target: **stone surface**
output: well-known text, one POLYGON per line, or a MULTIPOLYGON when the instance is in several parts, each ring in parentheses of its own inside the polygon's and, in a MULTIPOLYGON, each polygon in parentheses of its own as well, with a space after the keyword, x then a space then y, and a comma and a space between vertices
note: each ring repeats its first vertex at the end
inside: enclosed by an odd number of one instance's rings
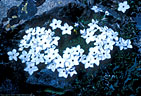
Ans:
MULTIPOLYGON (((53 8, 66 5, 67 4, 73 2, 75 2, 75 0, 39 0, 41 1, 37 0, 24 0, 30 2, 30 4, 30 5, 34 5, 32 4, 31 3, 35 3, 37 8, 37 13, 33 16, 37 15, 41 15, 43 12, 51 10, 53 8), (33 1, 35 2, 32 2, 33 1)), ((7 17, 8 9, 9 11, 12 7, 16 6, 14 7, 20 7, 24 1, 22 0, 1 0, 0 3, 0 25, 2 21, 2 19, 7 17)), ((32 7, 32 6, 29 7, 33 8, 32 7)))
POLYGON ((55 88, 63 89, 68 87, 71 86, 69 82, 64 78, 59 78, 57 74, 56 73, 51 71, 51 70, 46 69, 42 69, 41 71, 36 74, 33 74, 31 77, 30 75, 26 81, 26 82, 30 84, 34 84, 46 86, 51 86, 55 88))
POLYGON ((38 11, 36 14, 37 15, 39 15, 45 12, 46 11, 48 11, 52 9, 52 8, 59 7, 63 6, 67 4, 75 1, 76 0, 46 0, 41 6, 37 7, 38 11))
POLYGON ((7 17, 7 12, 11 7, 15 6, 19 6, 22 2, 24 0, 1 0, 0 3, 0 24, 2 20, 4 17, 7 17))

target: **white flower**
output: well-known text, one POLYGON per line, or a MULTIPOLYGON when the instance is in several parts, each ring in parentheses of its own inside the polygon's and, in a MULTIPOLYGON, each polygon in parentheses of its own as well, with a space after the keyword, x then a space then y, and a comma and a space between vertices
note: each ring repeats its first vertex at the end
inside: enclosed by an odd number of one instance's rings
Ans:
POLYGON ((23 64, 24 63, 27 61, 30 61, 30 54, 28 54, 25 50, 23 52, 22 50, 22 54, 19 56, 19 60, 20 58, 23 64))
POLYGON ((56 70, 59 72, 59 77, 62 77, 67 78, 68 76, 68 72, 64 69, 66 68, 60 68, 56 70))
POLYGON ((126 40, 127 44, 127 48, 133 48, 132 44, 131 46, 131 41, 128 39, 126 40))
POLYGON ((80 25, 77 23, 76 22, 74 26, 77 27, 80 25))
POLYGON ((78 59, 80 58, 77 56, 71 56, 71 58, 66 61, 69 61, 71 65, 69 66, 79 65, 78 59))
POLYGON ((57 68, 56 67, 56 63, 52 63, 48 65, 47 66, 46 68, 49 69, 51 69, 54 73, 57 68))
POLYGON ((53 37, 52 40, 51 45, 53 45, 54 43, 54 45, 58 46, 58 42, 60 39, 60 37, 56 36, 57 37, 53 37))
POLYGON ((41 27, 36 27, 36 35, 43 35, 45 32, 45 27, 39 28, 41 27))
POLYGON ((49 50, 51 55, 54 56, 51 58, 55 59, 59 54, 58 52, 60 51, 58 49, 54 49, 50 48, 50 50, 49 50))
POLYGON ((97 36, 96 40, 101 40, 103 42, 105 39, 106 41, 106 34, 104 32, 102 33, 101 34, 97 36))
POLYGON ((70 58, 71 55, 73 51, 72 49, 67 47, 66 50, 63 51, 63 58, 66 59, 70 58))
POLYGON ((92 10, 96 13, 102 10, 101 9, 101 8, 96 7, 98 6, 94 6, 90 9, 92 10))
POLYGON ((23 48, 21 47, 26 48, 27 48, 31 45, 27 44, 27 41, 23 39, 20 41, 19 47, 23 48))
POLYGON ((109 29, 107 29, 106 35, 111 39, 115 41, 119 40, 118 39, 118 32, 114 32, 110 27, 109 29))
POLYGON ((29 28, 29 29, 25 31, 25 33, 30 34, 31 34, 31 33, 33 29, 34 28, 29 28))
POLYGON ((113 50, 113 45, 116 43, 114 41, 109 38, 108 38, 102 42, 104 42, 104 49, 107 50, 113 50))
MULTIPOLYGON (((67 60, 67 61, 64 62, 64 65, 67 70, 72 68, 74 65, 71 63, 73 62, 71 62, 67 60)), ((69 60, 70 60, 70 59, 69 58, 69 60)))
POLYGON ((46 64, 47 64, 49 63, 53 60, 51 55, 44 55, 45 63, 46 64))
POLYGON ((13 60, 17 61, 17 56, 20 54, 15 50, 17 49, 13 49, 13 50, 8 52, 7 54, 9 55, 9 60, 13 60))
POLYGON ((36 64, 32 62, 26 62, 27 67, 23 70, 26 71, 31 75, 36 71, 38 71, 38 67, 34 65, 36 64))
POLYGON ((92 65, 94 64, 94 60, 92 55, 88 55, 85 60, 81 61, 84 65, 86 70, 87 68, 91 67, 95 67, 92 65))
POLYGON ((87 25, 90 27, 94 27, 91 29, 97 28, 98 27, 97 23, 98 25, 98 21, 93 19, 92 18, 92 22, 87 25))
POLYGON ((36 50, 31 48, 28 53, 28 54, 33 55, 35 54, 36 50))
POLYGON ((109 16, 107 15, 111 14, 107 11, 105 11, 105 15, 109 16))
POLYGON ((45 30, 45 35, 48 37, 52 37, 54 35, 54 31, 53 33, 51 29, 47 29, 49 30, 45 30))
POLYGON ((49 50, 44 53, 47 55, 44 55, 45 63, 46 64, 50 63, 53 59, 54 61, 56 57, 58 59, 60 57, 58 53, 58 49, 54 50, 55 49, 47 49, 49 50))
POLYGON ((70 69, 69 68, 68 73, 71 77, 75 74, 77 74, 76 69, 75 71, 75 67, 74 67, 70 69))
POLYGON ((70 26, 66 23, 65 22, 64 26, 61 27, 62 33, 62 35, 67 34, 71 35, 71 31, 73 28, 74 27, 70 26))
POLYGON ((99 47, 99 48, 103 47, 104 43, 103 41, 97 38, 95 43, 93 44, 95 45, 99 47))
POLYGON ((67 70, 64 68, 58 68, 57 70, 59 74, 59 77, 62 77, 67 78, 70 73, 71 78, 74 74, 77 74, 77 71, 76 73, 75 68, 70 68, 72 69, 67 70))
POLYGON ((45 40, 41 43, 39 43, 43 46, 42 47, 44 50, 51 47, 52 43, 51 45, 52 39, 53 38, 46 38, 48 39, 43 39, 45 40))
POLYGON ((105 50, 103 54, 105 58, 106 59, 110 59, 111 58, 110 51, 111 50, 105 50))
POLYGON ((75 46, 77 47, 72 47, 73 53, 72 54, 77 56, 81 56, 84 52, 84 50, 80 48, 80 45, 75 46))
POLYGON ((35 59, 34 57, 36 65, 41 64, 39 63, 44 63, 44 54, 42 54, 38 53, 35 57, 35 59))
POLYGON ((65 60, 60 56, 57 57, 57 58, 53 60, 54 62, 55 64, 56 62, 56 67, 59 68, 59 67, 64 68, 64 66, 65 60))
POLYGON ((32 36, 36 35, 36 31, 34 27, 32 31, 31 30, 31 35, 34 35, 32 36))
POLYGON ((93 63, 97 65, 98 67, 100 63, 100 59, 97 57, 92 58, 94 59, 94 62, 93 63))
POLYGON ((132 48, 131 41, 129 39, 125 40, 124 39, 120 37, 118 41, 116 42, 116 46, 119 46, 120 48, 120 50, 130 48, 132 48))
POLYGON ((62 21, 61 20, 53 19, 51 24, 49 25, 51 26, 53 30, 59 28, 61 28, 61 25, 62 21))
POLYGON ((126 10, 130 8, 130 7, 127 3, 127 1, 122 2, 124 3, 119 3, 118 11, 122 11, 124 14, 126 10))
POLYGON ((97 46, 89 48, 89 54, 94 55, 98 54, 99 52, 99 48, 100 47, 97 46))
POLYGON ((24 35, 23 38, 24 40, 28 42, 30 40, 31 36, 31 34, 26 34, 28 35, 24 35))
POLYGON ((84 36, 85 36, 87 32, 86 31, 85 29, 81 30, 80 29, 80 34, 84 36))
POLYGON ((81 37, 85 39, 86 39, 86 43, 88 44, 92 41, 96 41, 94 40, 96 39, 94 35, 95 31, 88 28, 87 31, 86 35, 84 36, 82 35, 81 37))

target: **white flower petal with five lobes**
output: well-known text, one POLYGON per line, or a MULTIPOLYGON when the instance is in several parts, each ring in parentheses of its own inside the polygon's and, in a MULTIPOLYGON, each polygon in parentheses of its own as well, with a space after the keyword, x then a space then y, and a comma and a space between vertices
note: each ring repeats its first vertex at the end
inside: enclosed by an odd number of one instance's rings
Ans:
POLYGON ((72 68, 68 70, 68 74, 70 74, 71 78, 74 74, 78 74, 77 73, 75 69, 75 67, 72 68))
POLYGON ((36 35, 41 35, 45 34, 45 27, 39 28, 41 27, 36 27, 36 35))
POLYGON ((42 47, 44 50, 51 47, 51 43, 52 39, 50 38, 48 38, 43 42, 42 47))
POLYGON ((124 14, 126 10, 130 8, 130 7, 127 3, 127 1, 122 2, 124 3, 119 3, 118 11, 122 11, 124 14))
POLYGON ((8 52, 7 54, 9 55, 9 60, 13 60, 17 61, 17 56, 20 54, 15 50, 17 49, 13 49, 13 50, 8 52))
POLYGON ((104 49, 106 50, 111 49, 109 50, 113 50, 113 45, 116 43, 112 40, 110 39, 112 38, 108 38, 103 41, 104 43, 104 49))
POLYGON ((71 35, 71 31, 73 28, 74 27, 70 26, 66 23, 65 22, 64 26, 61 27, 62 33, 62 35, 67 34, 71 35))
POLYGON ((80 58, 77 56, 71 56, 71 58, 67 60, 73 65, 71 66, 78 65, 79 65, 78 59, 80 58))
POLYGON ((97 26, 98 21, 96 19, 96 21, 93 19, 92 18, 92 23, 90 23, 87 25, 91 28, 90 29, 94 30, 95 28, 96 32, 99 28, 98 24, 97 26))
POLYGON ((53 63, 57 63, 56 64, 57 69, 59 67, 64 68, 64 65, 65 61, 60 55, 58 58, 53 60, 55 62, 53 63))
POLYGON ((19 59, 21 59, 22 63, 24 63, 28 61, 30 61, 30 54, 29 54, 24 50, 23 49, 21 56, 20 54, 19 59))
POLYGON ((99 49, 98 51, 99 47, 97 46, 93 47, 90 47, 89 50, 89 54, 94 55, 98 54, 99 53, 99 49))
POLYGON ((71 48, 67 47, 66 50, 63 51, 63 58, 66 59, 70 58, 70 57, 73 52, 73 50, 71 48))
POLYGON ((64 68, 58 68, 57 70, 59 74, 59 77, 62 77, 67 78, 68 77, 68 73, 66 69, 64 68))
POLYGON ((86 43, 88 44, 92 41, 95 41, 95 36, 93 34, 95 33, 91 31, 87 31, 87 34, 84 36, 80 36, 85 39, 86 39, 86 43))
POLYGON ((56 68, 56 63, 52 63, 46 66, 48 67, 45 68, 50 69, 54 72, 55 72, 56 68))
POLYGON ((53 19, 51 24, 49 25, 51 26, 53 30, 59 28, 61 28, 61 25, 62 21, 61 20, 53 19))
POLYGON ((74 51, 73 52, 72 54, 74 55, 78 55, 76 56, 81 55, 84 53, 84 50, 80 48, 80 45, 78 45, 75 47, 70 48, 74 51))
POLYGON ((92 60, 94 60, 92 56, 93 55, 89 55, 83 60, 82 58, 81 62, 84 64, 85 68, 93 67, 94 61, 92 60))
POLYGON ((36 64, 32 62, 26 62, 27 67, 23 70, 26 71, 31 75, 36 71, 38 71, 38 67, 34 65, 36 64))

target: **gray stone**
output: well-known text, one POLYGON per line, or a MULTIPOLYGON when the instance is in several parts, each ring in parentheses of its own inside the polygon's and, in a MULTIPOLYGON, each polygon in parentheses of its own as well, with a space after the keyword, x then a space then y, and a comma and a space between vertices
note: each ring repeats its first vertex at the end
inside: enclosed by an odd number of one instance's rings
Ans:
POLYGON ((4 17, 7 17, 7 12, 11 7, 15 6, 19 6, 22 2, 24 0, 1 0, 0 3, 0 24, 2 20, 4 17))
POLYGON ((36 15, 40 15, 45 12, 51 10, 52 8, 64 6, 68 4, 69 3, 75 2, 75 0, 46 0, 41 6, 37 7, 38 11, 36 14, 36 15))
POLYGON ((46 86, 50 86, 58 89, 59 87, 59 89, 63 89, 70 86, 70 83, 64 78, 62 78, 58 77, 57 73, 53 72, 50 70, 46 69, 42 69, 41 71, 36 74, 34 74, 31 76, 29 76, 26 82, 30 84, 33 84, 46 86))

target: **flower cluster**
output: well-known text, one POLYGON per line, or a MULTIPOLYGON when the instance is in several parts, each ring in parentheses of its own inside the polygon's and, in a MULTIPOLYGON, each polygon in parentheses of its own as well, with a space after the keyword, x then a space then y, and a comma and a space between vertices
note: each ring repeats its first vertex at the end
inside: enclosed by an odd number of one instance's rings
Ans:
POLYGON ((59 73, 59 77, 63 77, 67 78, 69 74, 71 77, 75 74, 77 74, 77 72, 75 70, 75 65, 79 65, 79 60, 81 57, 84 51, 84 50, 80 48, 80 45, 75 46, 77 47, 68 48, 67 46, 66 50, 63 51, 63 56, 61 57, 58 53, 58 57, 54 59, 52 63, 47 66, 47 68, 52 70, 54 72, 56 68, 59 73))
POLYGON ((124 39, 120 37, 119 39, 118 36, 118 32, 114 32, 111 28, 106 27, 108 26, 101 27, 97 25, 98 21, 93 19, 92 18, 92 22, 88 24, 89 28, 81 30, 80 29, 80 33, 83 35, 81 37, 85 39, 87 44, 90 44, 88 43, 93 42, 94 46, 89 48, 89 52, 87 56, 85 55, 83 55, 80 61, 85 65, 85 68, 94 67, 94 64, 99 65, 100 60, 110 59, 111 58, 110 51, 113 50, 113 46, 115 45, 121 48, 120 49, 120 50, 130 48, 132 48, 131 41, 129 39, 125 40, 124 39), (101 33, 97 35, 95 34, 97 31, 101 33))
MULTIPOLYGON (((87 44, 88 44, 93 41, 94 47, 89 47, 89 52, 87 56, 84 53, 85 49, 84 51, 79 44, 77 46, 69 48, 68 46, 63 52, 63 53, 62 57, 59 53, 59 49, 57 49, 59 39, 61 38, 59 36, 55 36, 55 29, 59 28, 62 32, 62 35, 66 34, 71 35, 71 31, 74 27, 70 26, 66 23, 65 22, 63 26, 61 26, 62 21, 60 20, 53 19, 51 24, 50 25, 52 29, 48 29, 46 30, 43 26, 42 28, 38 27, 34 28, 30 28, 25 32, 26 34, 20 42, 18 52, 14 48, 13 50, 8 52, 9 58, 9 60, 13 60, 17 61, 17 56, 21 61, 21 62, 26 64, 26 68, 23 70, 26 71, 31 75, 36 71, 38 71, 38 65, 41 64, 45 64, 47 69, 49 69, 53 71, 57 70, 59 74, 59 77, 62 77, 67 78, 70 74, 71 78, 74 74, 78 74, 77 73, 74 66, 79 65, 80 62, 84 64, 86 68, 93 67, 95 63, 98 67, 100 59, 101 60, 109 59, 111 58, 110 51, 113 50, 113 46, 115 45, 120 47, 120 50, 130 48, 132 48, 131 42, 128 38, 128 40, 124 40, 123 38, 118 38, 118 33, 113 31, 112 29, 107 27, 108 26, 101 27, 98 25, 98 21, 93 19, 92 18, 92 22, 88 24, 89 28, 81 30, 80 31, 81 37, 85 39, 87 44), (99 34, 95 33, 99 32, 99 34)), ((79 24, 76 25, 79 26, 79 24)))

